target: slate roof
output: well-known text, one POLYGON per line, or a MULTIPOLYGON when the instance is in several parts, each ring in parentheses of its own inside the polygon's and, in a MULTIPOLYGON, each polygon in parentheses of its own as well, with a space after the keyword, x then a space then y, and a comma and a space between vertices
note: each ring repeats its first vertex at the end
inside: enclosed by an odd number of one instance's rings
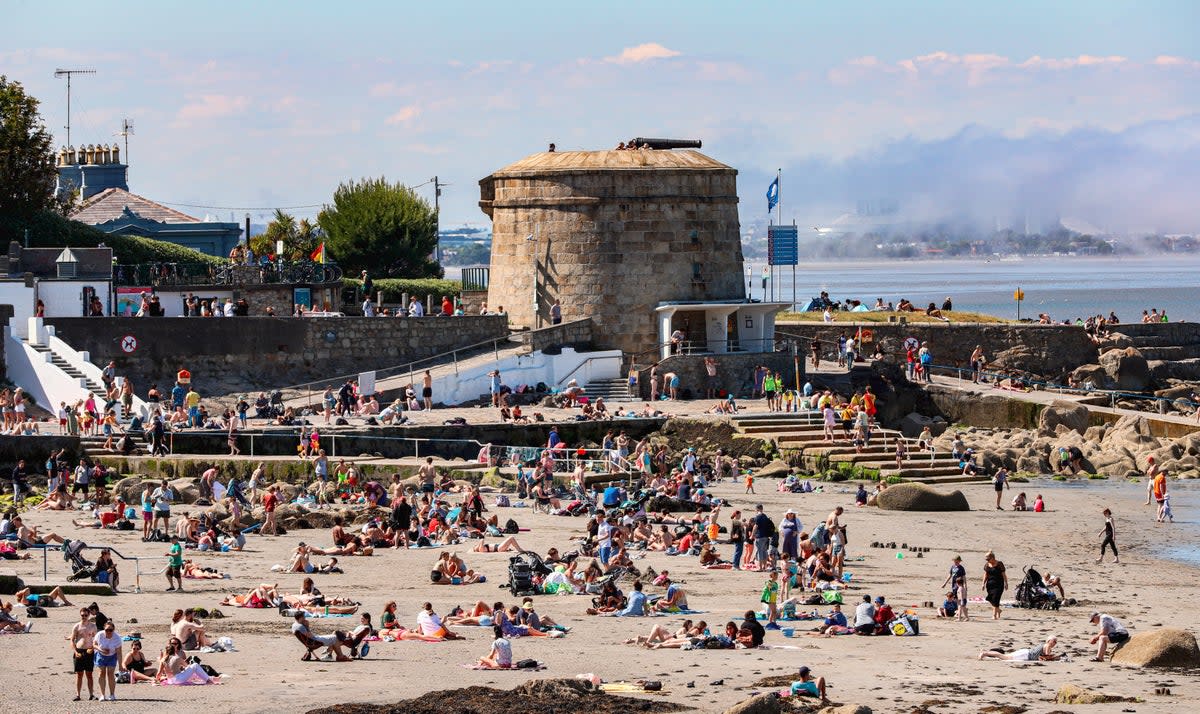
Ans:
POLYGON ((90 225, 99 225, 121 217, 126 209, 142 218, 159 222, 172 223, 201 223, 201 220, 120 188, 109 188, 89 198, 70 215, 71 219, 90 225))

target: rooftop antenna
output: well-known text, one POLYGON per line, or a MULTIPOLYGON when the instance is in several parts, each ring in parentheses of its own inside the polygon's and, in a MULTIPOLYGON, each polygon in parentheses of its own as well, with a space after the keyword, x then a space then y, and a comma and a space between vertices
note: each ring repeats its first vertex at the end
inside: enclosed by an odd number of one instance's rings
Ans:
POLYGON ((72 76, 76 74, 96 74, 96 71, 91 69, 62 69, 60 68, 55 70, 54 75, 56 78, 66 76, 67 80, 67 121, 66 125, 67 137, 67 145, 72 147, 70 135, 71 97, 71 84, 72 76))
POLYGON ((126 155, 125 163, 128 164, 129 160, 128 137, 135 133, 134 128, 134 123, 130 118, 125 118, 122 123, 122 127, 120 131, 115 133, 114 135, 123 137, 124 141, 125 157, 126 155))
POLYGON ((115 135, 123 137, 124 141, 126 174, 125 183, 128 184, 128 168, 130 164, 129 153, 129 135, 134 134, 134 124, 132 120, 128 118, 123 118, 121 131, 115 133, 115 135))

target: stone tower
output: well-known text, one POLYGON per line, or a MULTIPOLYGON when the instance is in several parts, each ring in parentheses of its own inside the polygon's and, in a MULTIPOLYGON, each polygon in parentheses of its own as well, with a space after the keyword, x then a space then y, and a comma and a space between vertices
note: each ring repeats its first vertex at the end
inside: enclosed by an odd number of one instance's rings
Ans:
POLYGON ((736 170, 694 150, 636 150, 540 152, 507 166, 480 181, 482 210, 493 219, 493 237, 487 305, 493 310, 503 306, 513 325, 533 328, 550 325, 550 307, 560 300, 565 322, 590 316, 595 324, 595 341, 601 346, 619 348, 634 354, 653 349, 660 340, 655 309, 663 303, 744 299, 743 264, 737 209, 736 170))

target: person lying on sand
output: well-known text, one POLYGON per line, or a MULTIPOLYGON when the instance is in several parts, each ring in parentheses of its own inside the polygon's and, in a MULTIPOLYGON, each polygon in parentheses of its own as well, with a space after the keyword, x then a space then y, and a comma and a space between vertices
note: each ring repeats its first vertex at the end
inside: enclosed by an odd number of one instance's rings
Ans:
MULTIPOLYGON (((278 584, 268 584, 264 583, 244 594, 229 594, 219 604, 238 607, 263 609, 283 606, 288 608, 305 609, 314 612, 327 610, 329 614, 355 614, 358 609, 358 603, 321 606, 309 604, 307 597, 278 592, 278 584)), ((343 603, 349 602, 342 598, 336 598, 336 602, 343 603)))
POLYGON ((809 667, 803 666, 798 669, 798 675, 799 679, 791 684, 790 691, 793 696, 805 696, 818 697, 823 701, 827 701, 826 690, 826 681, 824 677, 813 678, 809 667))
POLYGON ((223 579, 227 576, 213 568, 201 567, 189 559, 184 561, 182 572, 184 578, 195 579, 223 579))
POLYGON ((514 536, 509 536, 498 544, 489 544, 481 540, 471 551, 483 553, 494 552, 525 552, 525 549, 521 547, 514 536))
POLYGON ((1056 661, 1063 655, 1053 653, 1052 650, 1057 642, 1056 636, 1049 636, 1042 645, 1033 648, 1021 649, 1006 653, 1000 649, 982 650, 977 657, 981 660, 988 659, 998 659, 1008 661, 1056 661))

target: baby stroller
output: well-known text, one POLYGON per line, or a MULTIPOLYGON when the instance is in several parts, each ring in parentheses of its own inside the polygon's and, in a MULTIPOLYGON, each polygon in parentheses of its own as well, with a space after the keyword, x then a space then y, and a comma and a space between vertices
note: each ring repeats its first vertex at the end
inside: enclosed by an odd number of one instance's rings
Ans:
POLYGON ((1054 591, 1046 585, 1041 574, 1032 567, 1026 567, 1024 580, 1016 588, 1016 599, 1019 607, 1037 609, 1058 610, 1062 602, 1054 591))
POLYGON ((68 581, 90 580, 96 575, 94 564, 83 556, 83 551, 87 544, 80 540, 67 540, 62 545, 64 560, 71 564, 72 575, 68 577, 68 581))
POLYGON ((532 565, 533 558, 540 564, 540 558, 530 553, 523 553, 510 558, 509 573, 509 582, 508 586, 514 596, 521 596, 538 594, 538 589, 534 581, 534 569, 532 565), (533 555, 532 559, 524 556, 533 555))
POLYGON ((285 411, 285 406, 282 391, 276 390, 271 394, 269 414, 270 414, 270 418, 282 417, 285 411))

